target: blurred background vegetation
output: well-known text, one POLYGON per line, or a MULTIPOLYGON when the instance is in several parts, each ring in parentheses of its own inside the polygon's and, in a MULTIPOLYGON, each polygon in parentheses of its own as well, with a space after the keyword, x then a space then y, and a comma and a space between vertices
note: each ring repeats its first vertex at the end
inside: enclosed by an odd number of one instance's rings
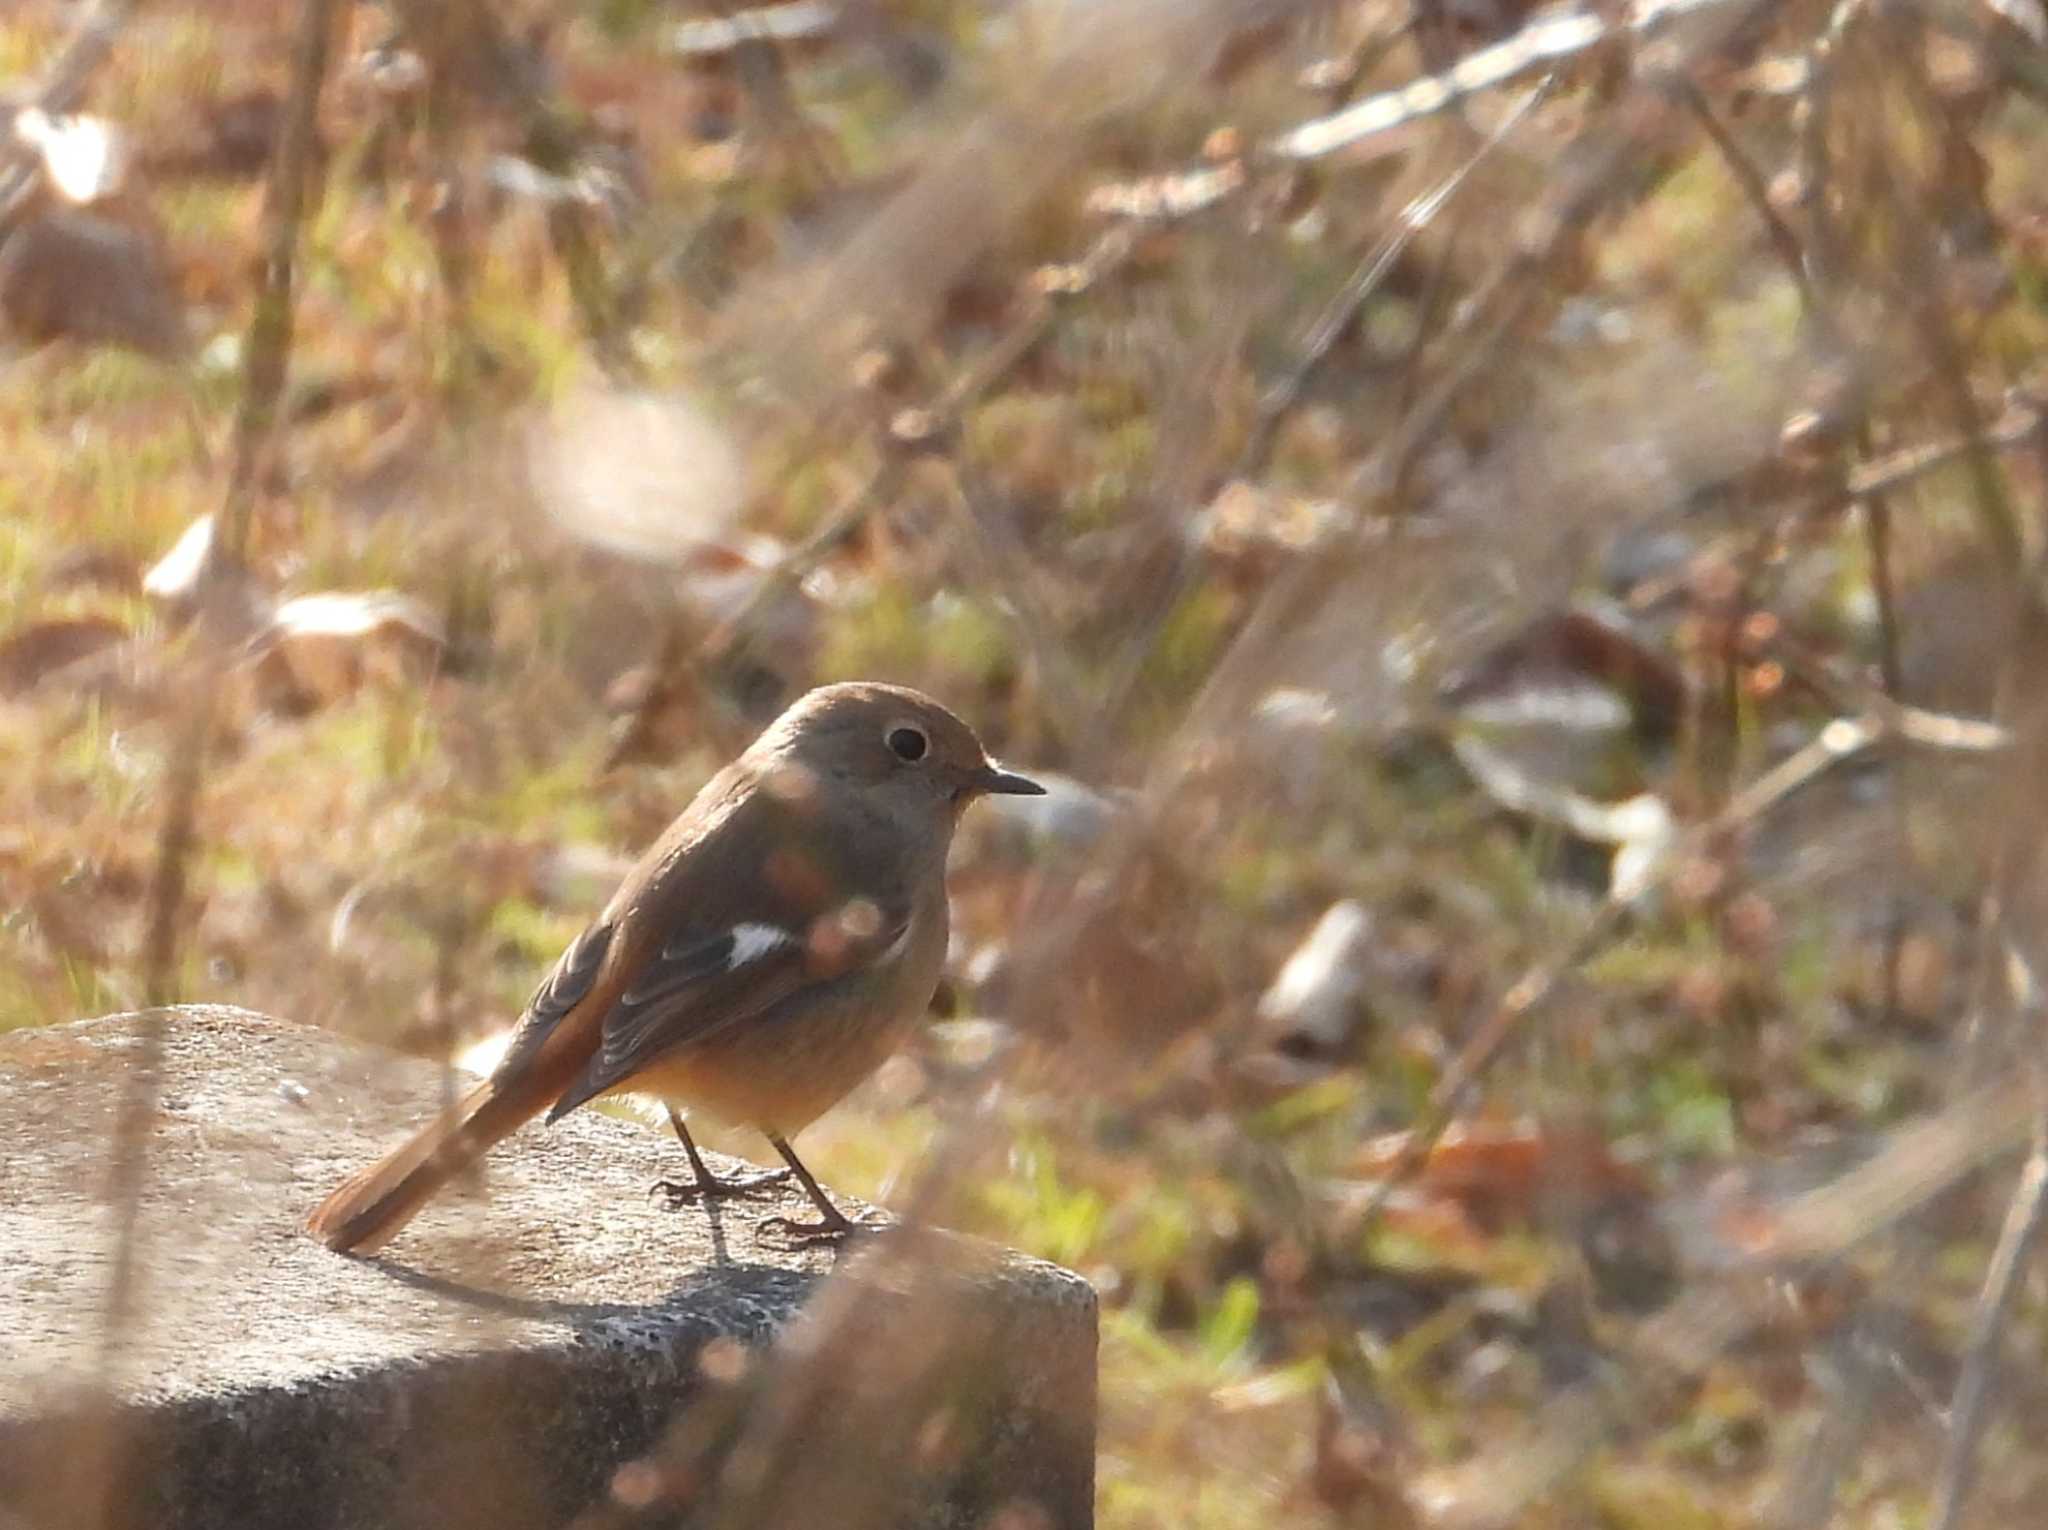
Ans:
POLYGON ((0 1027, 47 1024, 170 998, 223 1000, 449 1059, 489 1042, 644 844, 781 703, 820 680, 885 677, 934 691, 1054 793, 977 812, 955 856, 956 948, 931 1034, 805 1139, 827 1181, 888 1202, 921 1185, 942 1220, 1081 1269, 1104 1300, 1099 1515, 1107 1527, 1367 1524, 1992 1526, 2037 1520, 2047 1305, 2030 1253, 2043 1179, 2013 1173, 2038 1118, 2041 589, 2048 307, 2048 20, 2036 0, 1775 0, 1535 11, 1514 0, 803 0, 737 13, 657 0, 11 2, 0 35, 0 1027))

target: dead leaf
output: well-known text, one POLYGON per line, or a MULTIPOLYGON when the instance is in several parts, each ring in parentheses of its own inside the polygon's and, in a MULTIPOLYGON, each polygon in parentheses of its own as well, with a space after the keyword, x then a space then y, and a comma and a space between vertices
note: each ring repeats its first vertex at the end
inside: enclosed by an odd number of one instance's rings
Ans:
POLYGON ((62 669, 127 639, 129 631, 123 623, 108 617, 83 617, 46 620, 28 624, 0 643, 0 695, 19 695, 62 669))
POLYGON ((1317 1500, 1348 1523, 1381 1527, 1385 1530, 1414 1530, 1422 1521, 1408 1493, 1417 1453, 1411 1440, 1401 1431, 1398 1412, 1377 1396, 1360 1396, 1333 1377, 1326 1381, 1319 1403, 1308 1485, 1317 1500))
POLYGON ((195 601, 213 553, 216 520, 209 514, 196 518, 185 530, 167 553, 142 577, 142 591, 151 598, 169 605, 187 605, 195 601))
MULTIPOLYGON (((1413 1188, 1431 1197, 1457 1202, 1483 1221, 1528 1211, 1550 1190, 1566 1189, 1576 1196, 1592 1198, 1621 1193, 1641 1193, 1648 1188, 1640 1172, 1615 1157, 1607 1143, 1591 1132, 1548 1129, 1534 1122, 1454 1122, 1430 1148, 1415 1176, 1413 1188)), ((1412 1134, 1404 1131, 1373 1138, 1360 1148, 1353 1162, 1367 1179, 1383 1178, 1404 1163, 1412 1149, 1412 1134)))
POLYGON ((1605 803, 1563 786, 1540 779, 1525 763, 1469 732, 1451 740, 1454 754, 1486 794, 1503 807, 1565 830, 1588 843, 1615 847, 1609 870, 1608 896, 1622 902, 1632 901, 1651 889, 1678 835, 1678 823, 1665 802, 1653 793, 1640 793, 1619 802, 1605 803))
POLYGON ((258 701, 280 711, 304 711, 341 700, 369 683, 394 684, 432 669, 446 648, 446 638, 436 617, 418 602, 395 592, 327 592, 295 598, 279 606, 268 629, 258 637, 254 672, 258 701))
POLYGON ((82 208, 51 203, 25 219, 0 239, 0 314, 23 340, 36 345, 59 339, 124 346, 159 360, 181 359, 191 346, 182 301, 162 243, 153 230, 82 208))
POLYGON ((142 578, 141 590, 174 617, 186 621, 198 614, 202 597, 211 602, 210 616, 221 635, 255 636, 263 633, 274 619, 272 596, 246 568, 216 569, 215 517, 207 514, 194 520, 171 548, 142 578))
POLYGON ((1284 964, 1257 1006, 1258 1018, 1285 1051, 1339 1052, 1349 1040, 1364 1013, 1360 1001, 1364 986, 1366 950, 1372 937, 1372 916, 1362 904, 1348 899, 1332 904, 1284 964))
POLYGON ((34 106, 16 113, 13 126, 16 138, 38 152, 46 180, 62 199, 83 207, 117 194, 124 184, 131 156, 124 132, 108 119, 85 115, 53 116, 34 106))
POLYGON ((446 643, 437 620, 421 603, 395 592, 328 592, 293 598, 277 608, 272 631, 283 640, 317 636, 361 639, 394 634, 437 651, 446 643))
POLYGON ((1675 664, 1637 636, 1623 616, 1597 606, 1548 613, 1526 624, 1441 684, 1438 697, 1457 717, 1451 748, 1482 790, 1503 806, 1598 846, 1614 846, 1607 891, 1615 898, 1634 899, 1649 887, 1677 831, 1673 815, 1658 795, 1628 788, 1643 775, 1642 745, 1671 738, 1687 704, 1688 682, 1675 664))
POLYGON ((1509 636, 1443 684, 1440 699, 1472 722, 1506 725, 1539 719, 1562 727, 1609 728, 1609 714, 1615 710, 1646 739, 1671 737, 1684 713, 1689 686, 1675 662, 1637 637, 1624 616, 1594 607, 1580 607, 1543 615, 1509 636))

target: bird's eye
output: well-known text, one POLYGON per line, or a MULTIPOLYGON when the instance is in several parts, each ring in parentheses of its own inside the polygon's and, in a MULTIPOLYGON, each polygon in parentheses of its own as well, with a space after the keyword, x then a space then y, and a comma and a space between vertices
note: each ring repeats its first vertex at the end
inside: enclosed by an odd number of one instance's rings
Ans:
POLYGON ((899 725, 890 729, 886 736, 887 746, 896 757, 905 762, 914 763, 924 758, 928 751, 929 741, 921 729, 908 725, 899 725))

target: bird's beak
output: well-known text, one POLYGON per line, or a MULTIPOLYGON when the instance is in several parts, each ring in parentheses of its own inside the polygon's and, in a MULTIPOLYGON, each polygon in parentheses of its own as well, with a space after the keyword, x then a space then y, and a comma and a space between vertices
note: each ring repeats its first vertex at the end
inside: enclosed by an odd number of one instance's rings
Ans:
POLYGON ((1045 795, 1046 788, 1025 776, 1005 771, 993 762, 987 762, 974 778, 972 787, 981 793, 1024 796, 1045 795))

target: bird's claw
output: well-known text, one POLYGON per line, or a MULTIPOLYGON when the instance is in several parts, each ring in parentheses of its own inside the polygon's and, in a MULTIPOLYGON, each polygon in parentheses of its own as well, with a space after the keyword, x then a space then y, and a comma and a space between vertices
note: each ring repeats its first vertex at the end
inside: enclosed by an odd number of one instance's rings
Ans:
POLYGON ((788 1216, 778 1215, 762 1219, 756 1226, 756 1237, 778 1235, 775 1240, 785 1248, 797 1249, 818 1245, 840 1245, 857 1236, 871 1235, 881 1229, 878 1225, 851 1219, 835 1211, 831 1217, 809 1222, 800 1222, 788 1216))

